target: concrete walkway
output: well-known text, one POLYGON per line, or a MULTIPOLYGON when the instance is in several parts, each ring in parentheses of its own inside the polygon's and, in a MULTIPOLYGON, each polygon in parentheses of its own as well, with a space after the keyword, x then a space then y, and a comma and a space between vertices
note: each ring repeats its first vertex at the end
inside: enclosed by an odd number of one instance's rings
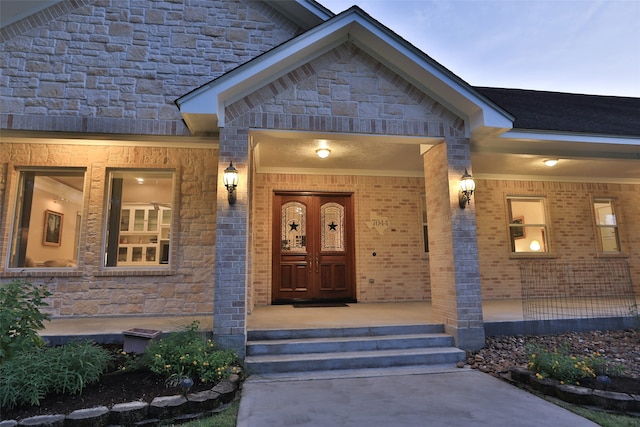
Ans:
POLYGON ((432 368, 419 372, 399 369, 372 371, 359 374, 355 371, 339 373, 334 372, 314 376, 304 375, 286 378, 273 378, 250 377, 244 384, 240 406, 237 427, 276 426, 280 427, 299 426, 311 427, 448 426, 537 427, 541 426, 568 427, 588 427, 597 425, 579 416, 480 371, 458 368, 439 370, 432 368))

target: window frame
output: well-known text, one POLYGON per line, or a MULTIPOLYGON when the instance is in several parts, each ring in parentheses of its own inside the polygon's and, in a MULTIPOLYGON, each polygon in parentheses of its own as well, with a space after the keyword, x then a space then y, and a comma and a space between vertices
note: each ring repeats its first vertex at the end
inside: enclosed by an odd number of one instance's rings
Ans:
POLYGON ((421 253, 423 257, 428 258, 429 256, 428 228, 428 221, 426 201, 426 193, 421 193, 419 197, 421 209, 420 210, 421 235, 422 249, 421 253))
POLYGON ((510 258, 524 258, 535 257, 537 258, 554 257, 553 250, 553 245, 551 241, 551 228, 548 201, 546 196, 540 195, 506 195, 505 201, 506 219, 506 228, 509 251, 510 258), (521 228, 512 220, 520 218, 518 215, 513 216, 512 201, 538 201, 542 202, 542 213, 544 216, 544 223, 526 223, 522 226, 523 238, 526 238, 527 228, 541 228, 541 232, 542 246, 545 250, 536 251, 532 250, 528 251, 516 251, 515 240, 513 230, 517 227, 521 228))
MULTIPOLYGON (((105 188, 103 222, 103 235, 101 245, 101 252, 100 267, 104 275, 115 274, 120 275, 124 273, 139 274, 140 271, 145 271, 145 274, 168 275, 176 274, 176 258, 177 254, 176 245, 178 240, 175 236, 177 228, 177 205, 178 199, 176 191, 179 186, 178 180, 179 174, 177 168, 151 168, 129 167, 115 167, 105 169, 105 188), (120 224, 123 205, 132 205, 147 206, 151 204, 146 202, 135 203, 123 202, 121 197, 118 201, 119 211, 117 217, 112 217, 111 212, 113 203, 112 194, 115 174, 127 174, 132 176, 136 175, 145 177, 153 174, 162 175, 170 175, 171 183, 170 194, 171 214, 167 239, 161 239, 161 230, 157 230, 157 240, 168 240, 167 259, 164 263, 163 243, 160 242, 155 254, 158 264, 149 264, 141 263, 141 265, 117 265, 120 245, 120 224), (107 265, 109 244, 117 243, 116 249, 113 253, 116 257, 116 265, 107 265), (110 229, 115 226, 118 231, 118 236, 109 242, 110 229)), ((162 226, 158 217, 157 222, 159 228, 162 226)), ((152 231, 147 234, 154 234, 152 231)))
POLYGON ((592 196, 591 202, 596 248, 597 255, 600 257, 608 257, 625 256, 623 245, 620 221, 620 216, 616 197, 608 197, 592 196), (599 216, 596 210, 596 203, 603 203, 605 202, 610 203, 611 209, 615 218, 615 224, 611 225, 603 225, 599 224, 599 216), (613 229, 617 240, 618 250, 616 251, 604 251, 603 236, 601 232, 603 228, 613 229))
MULTIPOLYGON (((15 191, 9 194, 11 206, 9 221, 9 230, 4 267, 7 272, 23 272, 27 275, 34 271, 45 271, 52 274, 74 275, 79 272, 84 258, 79 250, 84 235, 85 213, 88 195, 87 187, 88 183, 87 175, 88 171, 86 167, 70 166, 14 166, 16 177, 15 191), (69 261, 73 259, 74 263, 60 264, 58 260, 66 257, 60 256, 51 256, 47 258, 56 260, 55 264, 47 265, 48 260, 40 265, 27 266, 27 247, 24 248, 24 258, 23 266, 12 266, 16 255, 20 260, 20 256, 13 253, 23 250, 21 247, 24 242, 16 242, 17 236, 22 234, 22 226, 24 219, 25 174, 32 173, 34 187, 31 191, 31 199, 29 203, 29 236, 31 232, 33 217, 33 193, 36 184, 35 179, 39 176, 48 178, 54 176, 72 177, 77 174, 76 178, 82 178, 82 182, 79 200, 73 196, 69 200, 53 198, 55 206, 51 205, 44 210, 42 225, 46 226, 45 222, 48 211, 60 216, 60 220, 64 227, 61 231, 71 230, 73 238, 73 254, 69 261), (63 204, 73 200, 74 198, 80 209, 73 209, 69 212, 63 212, 62 206, 57 205, 59 201, 63 204), (67 219, 62 223, 65 214, 67 219)), ((61 246, 61 244, 46 244, 43 236, 36 236, 43 246, 53 249, 61 246)), ((65 183, 60 183, 77 191, 77 189, 65 183)))

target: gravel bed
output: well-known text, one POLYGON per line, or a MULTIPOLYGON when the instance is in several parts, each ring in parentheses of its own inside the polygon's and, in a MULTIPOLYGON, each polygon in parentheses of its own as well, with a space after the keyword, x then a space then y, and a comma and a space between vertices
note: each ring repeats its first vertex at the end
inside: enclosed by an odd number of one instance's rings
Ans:
POLYGON ((607 331, 573 332, 554 335, 536 336, 509 336, 487 337, 485 348, 473 353, 468 353, 466 363, 473 368, 498 376, 507 372, 512 367, 526 367, 528 361, 526 347, 527 343, 535 343, 541 347, 551 351, 564 348, 570 349, 571 354, 575 356, 584 356, 597 352, 611 362, 621 365, 624 369, 624 376, 631 378, 640 378, 640 331, 630 329, 622 331, 607 331))

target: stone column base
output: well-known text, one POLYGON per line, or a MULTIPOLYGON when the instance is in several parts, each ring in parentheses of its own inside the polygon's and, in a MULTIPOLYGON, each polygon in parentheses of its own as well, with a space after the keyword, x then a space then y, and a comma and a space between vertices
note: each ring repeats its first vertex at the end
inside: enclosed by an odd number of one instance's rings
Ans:
POLYGON ((246 355, 246 335, 216 335, 214 331, 213 339, 215 344, 220 347, 227 349, 234 350, 238 355, 239 359, 244 360, 246 355))
POLYGON ((464 328, 446 325, 444 326, 446 334, 453 335, 456 347, 466 351, 475 351, 485 347, 485 334, 484 327, 481 326, 477 327, 470 327, 464 328))

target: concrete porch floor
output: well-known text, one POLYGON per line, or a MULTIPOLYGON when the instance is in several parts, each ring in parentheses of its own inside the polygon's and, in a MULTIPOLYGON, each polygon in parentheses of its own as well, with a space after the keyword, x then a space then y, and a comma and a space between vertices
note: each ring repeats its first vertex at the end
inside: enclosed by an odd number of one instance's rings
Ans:
MULTIPOLYGON (((248 330, 265 329, 294 329, 399 325, 439 323, 432 317, 432 307, 430 302, 402 302, 398 303, 364 303, 348 304, 348 307, 327 307, 295 308, 291 305, 257 306, 247 318, 247 326, 248 330)), ((157 330, 167 332, 183 328, 195 320, 199 321, 202 330, 212 330, 214 316, 145 316, 58 318, 45 323, 45 329, 41 332, 41 336, 94 336, 119 334, 128 329, 137 328, 157 330)), ((523 321, 521 300, 492 300, 483 302, 483 316, 485 322, 512 322, 523 321)))

